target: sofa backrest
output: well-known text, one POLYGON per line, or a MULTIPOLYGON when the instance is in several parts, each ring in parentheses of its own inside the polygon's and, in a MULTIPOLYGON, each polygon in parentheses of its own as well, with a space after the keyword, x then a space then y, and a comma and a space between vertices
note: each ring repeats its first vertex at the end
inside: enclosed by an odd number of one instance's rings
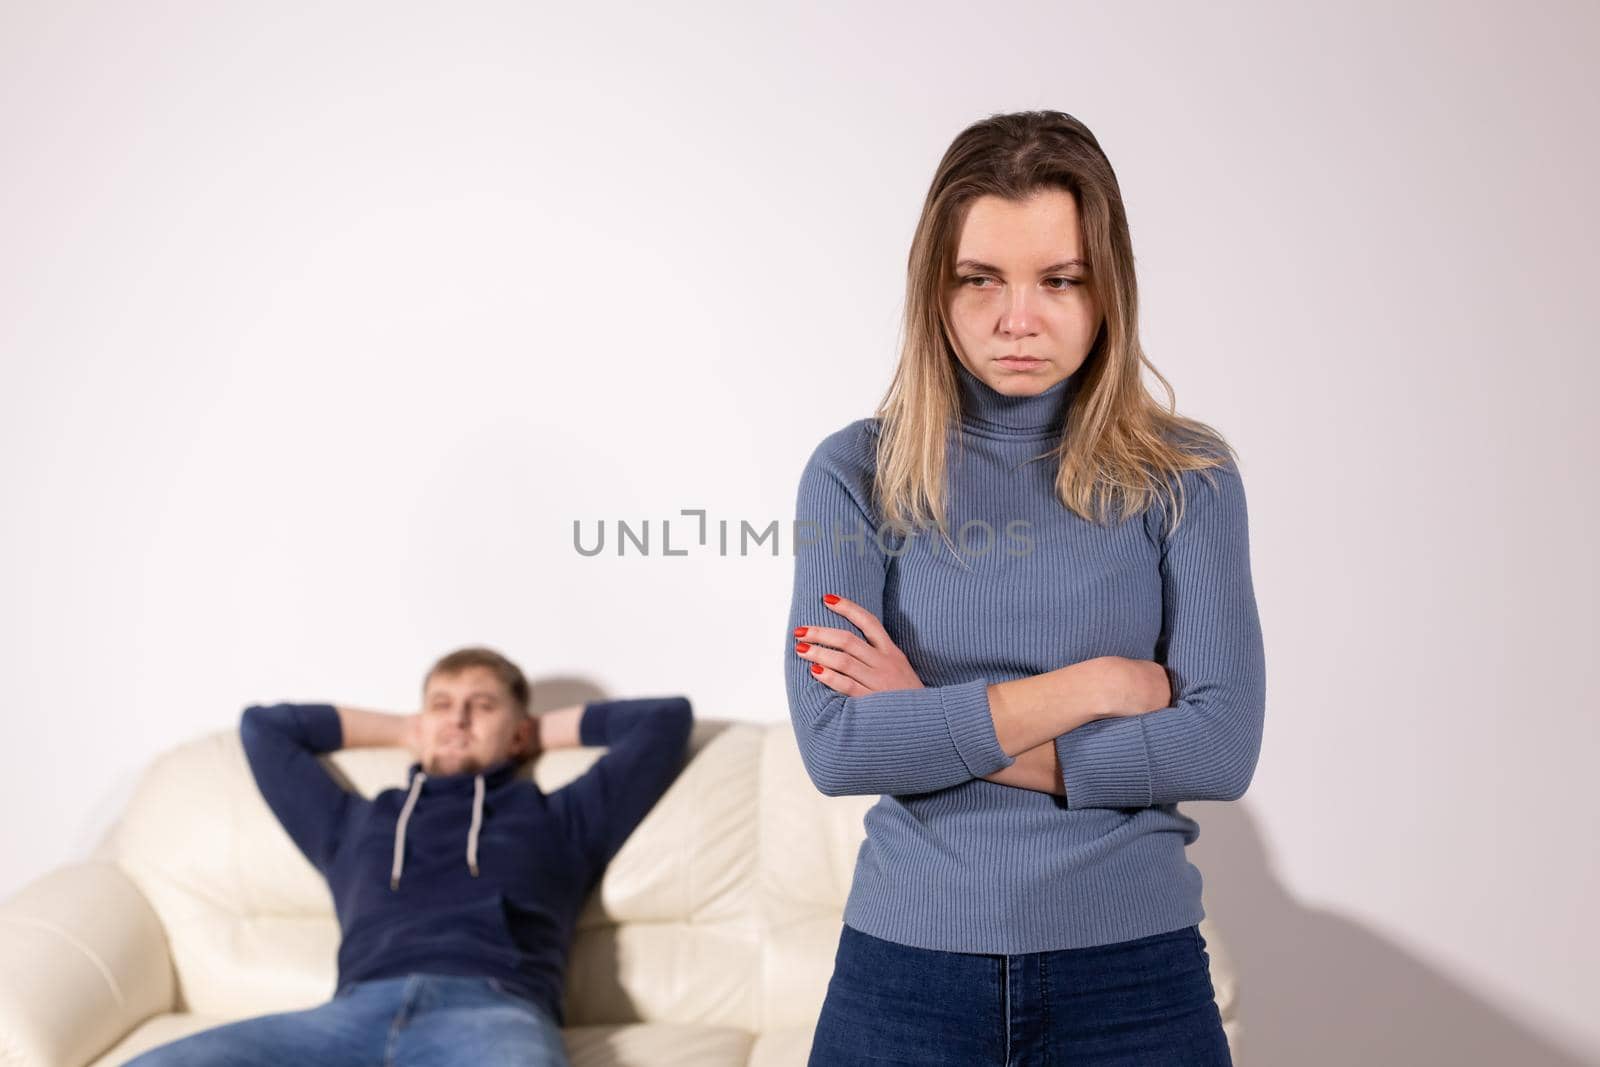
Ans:
MULTIPOLYGON (((876 797, 822 797, 804 771, 789 722, 767 724, 698 721, 683 772, 616 855, 579 919, 570 961, 566 1011, 568 1025, 660 1021, 720 1024, 756 1030, 813 1024, 825 993, 866 811, 876 797)), ((327 885, 278 824, 255 786, 235 729, 209 735, 166 752, 148 768, 110 841, 110 853, 149 898, 168 934, 182 1009, 228 1018, 305 1007, 325 1001, 334 990, 339 933, 327 885)), ((353 749, 325 757, 349 787, 367 796, 402 782, 411 755, 401 749, 353 749)), ((541 787, 551 792, 580 774, 602 753, 598 748, 547 751, 531 770, 541 787)))

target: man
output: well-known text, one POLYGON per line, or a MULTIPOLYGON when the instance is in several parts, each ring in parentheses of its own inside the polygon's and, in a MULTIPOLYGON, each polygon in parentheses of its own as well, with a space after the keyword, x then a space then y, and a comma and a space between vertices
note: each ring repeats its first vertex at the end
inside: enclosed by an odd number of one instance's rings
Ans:
POLYGON ((266 1065, 567 1065, 562 1038, 565 963, 578 913, 612 857, 679 773, 692 724, 691 705, 682 697, 591 702, 531 717, 528 685, 520 669, 495 651, 473 646, 442 657, 424 677, 422 711, 404 716, 322 704, 251 706, 244 711, 239 729, 250 767, 263 796, 296 845, 328 880, 341 929, 336 993, 320 1007, 247 1019, 188 1036, 129 1061, 142 1067, 200 1064, 266 1065), (317 758, 320 753, 357 746, 408 746, 416 755, 404 789, 386 789, 369 801, 340 787, 317 758), (549 795, 517 771, 542 750, 581 744, 610 749, 579 778, 549 795))

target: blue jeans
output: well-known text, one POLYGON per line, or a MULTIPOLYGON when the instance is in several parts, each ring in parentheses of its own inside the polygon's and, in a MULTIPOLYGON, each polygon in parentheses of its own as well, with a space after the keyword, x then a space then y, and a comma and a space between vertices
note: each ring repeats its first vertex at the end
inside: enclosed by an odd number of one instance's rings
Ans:
POLYGON ((810 1067, 853 1067, 857 1065, 1065 1067, 1232 1067, 1210 976, 1209 958, 1197 926, 1103 946, 1012 955, 955 953, 907 946, 863 933, 845 925, 808 1060, 810 1067))
POLYGON ((125 1067, 192 1067, 211 1064, 232 1067, 310 1067, 427 1067, 466 1064, 501 1067, 570 1067, 559 1027, 546 1009, 507 991, 492 978, 417 974, 355 983, 324 1004, 310 1009, 249 1018, 190 1035, 135 1057, 125 1067))

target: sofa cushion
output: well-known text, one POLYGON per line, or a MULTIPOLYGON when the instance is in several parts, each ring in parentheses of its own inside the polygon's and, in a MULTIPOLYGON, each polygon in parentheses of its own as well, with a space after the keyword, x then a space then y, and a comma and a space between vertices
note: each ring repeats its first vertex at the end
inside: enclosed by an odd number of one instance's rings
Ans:
MULTIPOLYGON (((562 1034, 573 1067, 746 1067, 804 1067, 810 1044, 810 1030, 782 1032, 759 1038, 742 1029, 691 1024, 644 1023, 615 1026, 568 1027, 562 1034)), ((233 1021, 227 1018, 186 1013, 172 1013, 152 1017, 88 1067, 119 1067, 138 1054, 201 1030, 233 1021)))

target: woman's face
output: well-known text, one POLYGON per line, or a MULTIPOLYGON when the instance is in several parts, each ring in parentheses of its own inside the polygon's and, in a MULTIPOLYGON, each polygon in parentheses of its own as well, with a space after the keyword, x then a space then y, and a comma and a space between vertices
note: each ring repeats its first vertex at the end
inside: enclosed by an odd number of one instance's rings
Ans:
POLYGON ((1103 314, 1087 283, 1089 274, 1082 247, 1075 197, 1062 189, 1046 189, 1021 202, 986 194, 970 204, 957 246, 956 279, 946 308, 961 364, 996 391, 1011 396, 1034 395, 1067 378, 1082 365, 1099 331, 1103 314))

